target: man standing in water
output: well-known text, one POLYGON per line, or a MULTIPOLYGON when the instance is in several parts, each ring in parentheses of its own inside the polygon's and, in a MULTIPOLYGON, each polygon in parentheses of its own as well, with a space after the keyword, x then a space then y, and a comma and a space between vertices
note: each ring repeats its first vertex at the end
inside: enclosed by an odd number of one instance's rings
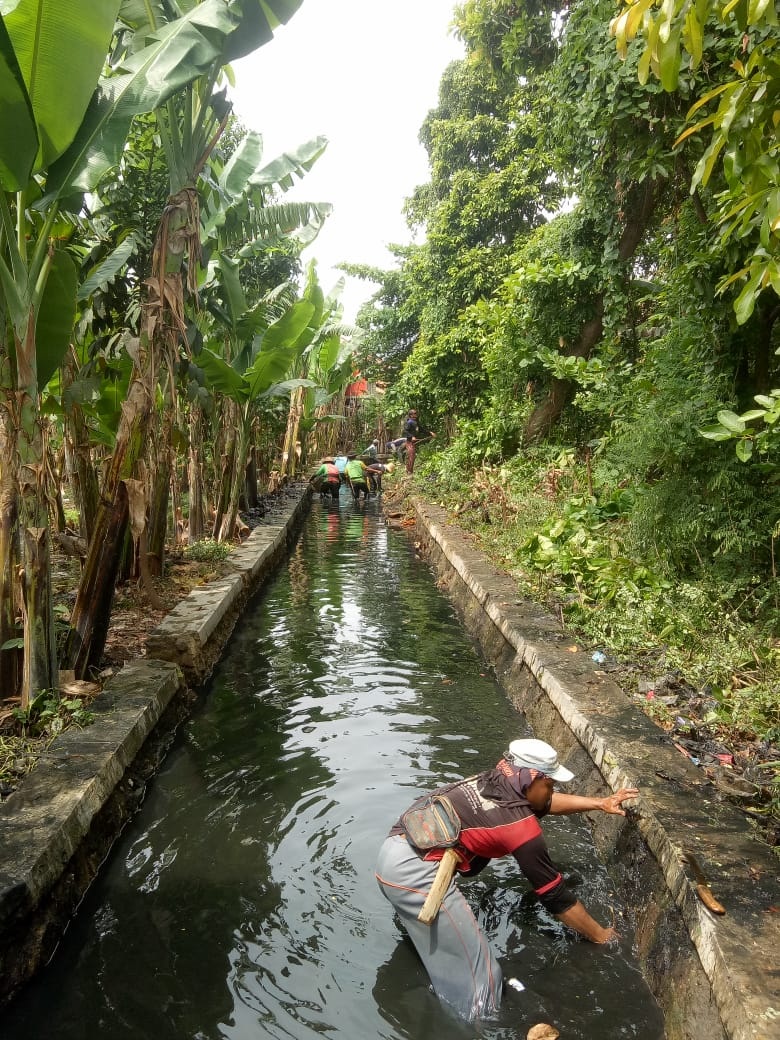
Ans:
POLYGON ((369 495, 368 478, 368 471, 366 465, 353 453, 348 454, 348 461, 345 470, 345 475, 352 492, 355 502, 359 500, 362 493, 366 501, 369 495))
MULTIPOLYGON (((624 816, 623 802, 638 795, 636 788, 622 789, 607 798, 591 798, 554 792, 554 781, 568 782, 574 775, 561 764, 553 747, 538 739, 515 739, 495 768, 437 790, 434 794, 446 796, 455 815, 457 873, 464 877, 476 876, 492 859, 512 854, 543 905, 563 923, 594 943, 603 944, 618 937, 613 927, 602 927, 573 895, 550 858, 538 819, 548 813, 563 814, 596 810, 624 816)), ((489 1016, 499 1010, 503 986, 500 966, 469 905, 453 880, 449 883, 438 915, 429 927, 417 918, 434 880, 446 846, 437 844, 424 849, 411 843, 403 814, 381 847, 376 870, 379 888, 395 909, 421 957, 437 997, 467 1020, 489 1016)), ((423 807, 431 796, 424 796, 411 807, 423 807)))

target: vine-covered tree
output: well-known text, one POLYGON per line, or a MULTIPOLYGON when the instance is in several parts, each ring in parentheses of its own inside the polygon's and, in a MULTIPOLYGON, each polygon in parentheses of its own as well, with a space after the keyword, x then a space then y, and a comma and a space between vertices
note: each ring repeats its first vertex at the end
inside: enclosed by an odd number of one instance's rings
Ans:
MULTIPOLYGON (((375 305, 369 313, 372 329, 395 329, 402 313, 416 316, 420 333, 387 400, 392 408, 412 402, 448 418, 447 430, 459 432, 451 456, 471 465, 510 459, 548 441, 597 458, 603 480, 637 487, 633 524, 644 551, 661 552, 684 569, 718 551, 725 567, 739 567, 738 557, 766 560, 776 495, 758 495, 761 468, 743 472, 704 443, 698 431, 719 413, 733 424, 712 436, 738 436, 742 454, 749 452, 746 424, 772 417, 778 364, 775 296, 758 298, 752 316, 739 303, 756 240, 718 232, 719 207, 731 172, 710 161, 713 152, 702 130, 685 136, 689 110, 699 99, 720 97, 734 80, 733 27, 714 18, 707 23, 708 59, 704 86, 694 67, 684 67, 673 91, 641 70, 643 46, 635 41, 620 56, 609 33, 615 8, 608 2, 528 5, 502 0, 470 0, 457 11, 456 25, 467 46, 467 59, 444 74, 441 104, 427 118, 422 133, 430 154, 431 180, 408 201, 408 214, 424 228, 426 239, 404 256, 395 280, 405 288, 402 307, 387 317, 375 305), (501 191, 493 200, 491 185, 513 183, 512 170, 528 170, 525 188, 536 185, 536 196, 501 191), (503 198, 513 199, 515 224, 491 222, 503 198), (667 539, 658 536, 659 519, 668 506, 667 539), (709 172, 707 182, 696 174, 705 163, 709 172), (741 328, 731 314, 736 300, 741 328)), ((771 244, 771 220, 762 233, 771 244)))
POLYGON ((404 259, 404 282, 409 292, 404 311, 419 316, 419 342, 391 397, 402 410, 404 400, 415 399, 429 415, 478 414, 485 380, 469 331, 462 328, 458 317, 466 307, 491 295, 511 269, 510 257, 517 241, 546 220, 545 211, 556 207, 563 187, 554 180, 552 158, 544 145, 533 83, 494 77, 490 66, 475 53, 449 66, 441 80, 439 106, 430 112, 419 135, 428 152, 432 178, 429 184, 419 187, 405 207, 410 226, 425 229, 425 243, 411 249, 404 259))

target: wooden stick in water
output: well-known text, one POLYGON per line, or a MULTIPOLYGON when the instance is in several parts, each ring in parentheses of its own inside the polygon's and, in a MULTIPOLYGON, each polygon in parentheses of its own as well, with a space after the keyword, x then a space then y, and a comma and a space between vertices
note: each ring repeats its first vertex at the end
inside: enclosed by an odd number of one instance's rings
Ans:
POLYGON ((431 925, 437 916, 456 869, 459 859, 458 853, 454 849, 450 848, 445 850, 432 885, 421 910, 418 915, 418 920, 427 925, 431 925))
POLYGON ((713 913, 719 915, 724 915, 726 910, 713 894, 709 884, 699 863, 693 853, 684 848, 681 857, 682 861, 688 863, 691 867, 696 880, 696 893, 703 904, 713 913))

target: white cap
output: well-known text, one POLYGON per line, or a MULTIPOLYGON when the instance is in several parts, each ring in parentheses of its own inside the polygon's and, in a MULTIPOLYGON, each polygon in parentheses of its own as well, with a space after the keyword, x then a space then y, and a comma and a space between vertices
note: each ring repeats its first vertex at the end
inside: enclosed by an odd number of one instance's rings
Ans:
POLYGON ((505 757, 512 764, 521 768, 533 769, 542 773, 554 780, 565 782, 572 780, 574 776, 572 772, 560 764, 557 753, 553 747, 541 740, 530 738, 525 738, 512 741, 505 757))

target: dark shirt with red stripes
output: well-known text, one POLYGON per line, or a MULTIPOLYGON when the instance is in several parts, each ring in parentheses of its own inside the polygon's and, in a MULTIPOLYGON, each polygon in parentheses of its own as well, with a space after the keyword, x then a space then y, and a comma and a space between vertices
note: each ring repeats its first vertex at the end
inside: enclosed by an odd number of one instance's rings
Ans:
MULTIPOLYGON (((460 858, 458 870, 463 876, 473 876, 480 872, 491 859, 512 855, 540 900, 551 913, 560 914, 577 902, 550 857, 537 816, 525 797, 512 785, 510 770, 502 770, 503 760, 498 767, 457 783, 440 788, 434 793, 447 795, 462 822, 457 848, 460 858)), ((441 860, 444 849, 433 849, 421 854, 427 860, 441 860)), ((404 833, 400 820, 391 829, 391 835, 404 833)), ((415 802, 421 804, 431 796, 427 795, 415 802)))

